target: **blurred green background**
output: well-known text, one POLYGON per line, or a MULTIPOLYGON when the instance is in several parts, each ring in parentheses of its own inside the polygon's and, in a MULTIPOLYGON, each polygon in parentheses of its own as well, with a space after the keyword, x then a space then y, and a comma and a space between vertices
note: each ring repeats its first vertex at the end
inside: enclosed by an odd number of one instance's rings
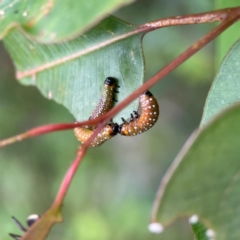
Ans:
MULTIPOLYGON (((55 226, 48 237, 49 240, 70 239, 97 240, 119 239, 155 239, 164 240, 168 239, 189 240, 193 237, 186 218, 180 218, 159 235, 150 234, 147 229, 151 207, 161 178, 188 137, 198 125, 200 121, 206 96, 214 75, 213 50, 214 45, 210 44, 155 86, 151 90, 159 101, 161 113, 159 120, 155 127, 142 135, 131 138, 118 136, 100 147, 88 151, 70 188, 63 207, 64 222, 55 226)), ((29 214, 36 213, 41 214, 52 204, 64 175, 74 158, 79 144, 72 131, 63 131, 28 140, 0 149, 0 240, 10 239, 8 232, 21 233, 11 219, 12 214, 24 223, 29 214)), ((21 86, 15 79, 14 67, 7 53, 1 43, 0 50, 0 139, 20 133, 37 126, 51 123, 66 122, 72 122, 73 118, 68 110, 52 101, 45 99, 36 88, 21 86)), ((143 40, 143 46, 146 59, 146 79, 147 79, 181 53, 191 44, 212 28, 214 24, 174 27, 158 30, 146 35, 143 40)), ((120 10, 113 14, 127 21, 138 24, 169 16, 203 12, 214 9, 211 1, 192 1, 182 0, 176 1, 150 0, 140 0, 135 3, 120 10)))

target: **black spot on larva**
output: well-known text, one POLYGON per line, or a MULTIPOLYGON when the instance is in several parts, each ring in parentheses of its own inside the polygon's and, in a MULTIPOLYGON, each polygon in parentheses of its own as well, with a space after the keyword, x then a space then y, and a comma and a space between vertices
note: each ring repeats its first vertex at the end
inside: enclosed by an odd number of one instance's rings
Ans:
MULTIPOLYGON (((109 123, 104 127, 92 142, 90 145, 91 147, 95 147, 99 146, 105 142, 106 141, 110 139, 118 133, 118 129, 119 127, 117 123, 109 123)), ((83 127, 78 127, 80 128, 75 128, 74 131, 77 138, 81 143, 83 143, 88 140, 93 133, 94 130, 83 127)))
POLYGON ((153 96, 151 92, 150 91, 146 91, 144 94, 150 97, 153 96))
POLYGON ((106 84, 110 86, 115 85, 116 81, 116 79, 112 77, 107 77, 105 81, 104 80, 104 84, 106 84))

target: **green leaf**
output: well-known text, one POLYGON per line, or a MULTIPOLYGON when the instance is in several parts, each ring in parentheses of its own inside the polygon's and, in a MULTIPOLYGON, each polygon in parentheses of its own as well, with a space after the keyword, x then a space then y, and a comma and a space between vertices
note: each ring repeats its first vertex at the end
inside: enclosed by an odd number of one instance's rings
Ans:
MULTIPOLYGON (((216 47, 215 52, 216 66, 218 67, 226 54, 231 46, 240 38, 240 21, 239 21, 235 23, 220 35, 216 40, 216 47)), ((239 0, 227 0, 229 1, 223 0, 215 0, 215 9, 219 9, 226 8, 235 7, 239 6, 239 0)))
POLYGON ((103 0, 99 1, 91 0, 70 0, 66 1, 58 0, 27 0, 23 1, 5 0, 0 2, 0 40, 7 34, 10 29, 17 27, 21 28, 29 37, 34 37, 35 41, 48 43, 61 41, 76 36, 85 31, 94 25, 107 15, 121 6, 132 2, 134 0, 103 0))
POLYGON ((197 134, 197 136, 193 135, 188 141, 174 161, 164 177, 161 184, 159 193, 155 203, 155 211, 157 210, 159 222, 164 225, 168 224, 177 217, 182 216, 187 216, 198 215, 206 227, 215 231, 217 240, 234 240, 239 239, 240 233, 239 225, 240 213, 239 203, 240 187, 240 118, 240 104, 230 109, 216 119, 209 125, 197 134))
MULTIPOLYGON (((43 95, 60 103, 67 107, 69 111, 73 114, 78 121, 88 119, 99 100, 105 78, 110 76, 117 78, 120 92, 117 96, 118 101, 121 101, 143 83, 144 73, 144 63, 141 42, 142 34, 137 34, 137 27, 126 23, 114 17, 109 17, 103 21, 96 27, 87 33, 73 40, 60 44, 42 45, 25 38, 19 31, 14 31, 4 39, 4 43, 12 58, 17 69, 17 75, 21 83, 28 85, 34 85, 38 87, 43 95)), ((137 100, 120 113, 115 120, 120 121, 120 117, 129 118, 133 110, 137 108, 138 102, 137 100)))
POLYGON ((240 101, 240 80, 239 82, 240 76, 240 39, 229 51, 222 63, 220 67, 217 75, 214 80, 205 103, 203 115, 200 126, 201 127, 203 126, 216 115, 220 113, 220 112, 228 107, 233 104, 240 101))

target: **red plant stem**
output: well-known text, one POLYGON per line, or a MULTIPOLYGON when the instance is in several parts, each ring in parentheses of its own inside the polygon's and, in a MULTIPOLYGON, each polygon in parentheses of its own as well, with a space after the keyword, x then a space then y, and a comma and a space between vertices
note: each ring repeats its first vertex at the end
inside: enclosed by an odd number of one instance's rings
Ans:
POLYGON ((193 14, 184 16, 177 16, 169 17, 158 20, 157 20, 140 25, 138 26, 141 28, 149 28, 150 31, 160 28, 172 26, 186 25, 193 24, 197 24, 215 22, 221 21, 220 22, 227 18, 230 12, 235 10, 237 8, 227 8, 225 9, 217 10, 210 12, 197 14, 193 14))
POLYGON ((77 155, 73 163, 72 164, 69 168, 63 180, 57 195, 53 205, 54 205, 59 208, 61 208, 62 203, 69 187, 76 172, 80 163, 81 163, 86 152, 88 148, 84 145, 82 145, 78 151, 77 155))
POLYGON ((76 127, 79 127, 89 125, 98 124, 99 122, 98 120, 94 119, 95 120, 90 120, 77 123, 65 123, 53 124, 45 125, 31 129, 21 134, 16 135, 9 138, 4 139, 0 141, 0 148, 13 143, 16 142, 21 141, 28 138, 37 136, 52 132, 61 130, 65 130, 72 129, 76 127))
POLYGON ((105 122, 104 122, 100 124, 99 125, 94 131, 90 138, 83 144, 81 146, 74 161, 70 167, 69 168, 63 180, 57 195, 53 205, 56 207, 62 208, 61 207, 61 206, 68 190, 70 186, 72 180, 77 170, 79 165, 82 161, 85 154, 89 146, 94 139, 104 126, 105 124, 105 122))
POLYGON ((82 145, 77 154, 76 158, 69 168, 64 178, 57 195, 53 204, 52 205, 33 226, 31 226, 21 239, 31 240, 34 239, 45 239, 45 238, 53 225, 54 224, 62 221, 61 209, 63 202, 64 199, 69 188, 73 178, 78 168, 78 167, 82 161, 85 154, 90 144, 103 127, 105 123, 99 125, 88 140, 82 145))

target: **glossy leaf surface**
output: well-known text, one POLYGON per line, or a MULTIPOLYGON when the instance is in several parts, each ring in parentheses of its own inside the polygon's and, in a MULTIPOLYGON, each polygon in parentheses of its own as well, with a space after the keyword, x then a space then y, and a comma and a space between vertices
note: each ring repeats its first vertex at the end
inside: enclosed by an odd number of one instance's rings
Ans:
MULTIPOLYGON (((217 67, 218 68, 221 62, 231 46, 240 38, 240 30, 239 32, 240 26, 240 21, 239 21, 235 23, 222 33, 216 40, 215 52, 216 52, 215 56, 216 64, 215 64, 217 67)), ((227 1, 223 0, 216 0, 214 1, 215 9, 221 9, 226 8, 235 7, 239 6, 239 0, 231 0, 227 1)))
POLYGON ((240 101, 240 80, 239 82, 240 76, 240 41, 238 41, 229 51, 225 57, 223 61, 213 82, 207 98, 205 104, 203 116, 200 125, 203 126, 216 115, 220 113, 220 112, 228 107, 233 104, 240 101))
MULTIPOLYGON (((17 76, 21 83, 28 85, 34 85, 38 87, 45 97, 52 99, 65 106, 74 116, 78 121, 88 119, 99 100, 105 78, 110 76, 116 78, 120 87, 120 93, 115 96, 119 102, 126 97, 133 91, 142 84, 144 75, 144 63, 141 42, 142 34, 136 34, 137 27, 126 23, 114 17, 110 17, 103 21, 97 26, 87 33, 75 39, 62 44, 42 45, 25 38, 20 32, 15 31, 8 35, 4 41, 5 45, 11 56, 17 69, 17 76)), ((129 118, 132 111, 137 108, 138 102, 137 100, 122 111, 117 119, 120 123, 120 117, 129 118)))
POLYGON ((52 42, 57 42, 71 38, 80 34, 90 28, 107 15, 121 6, 133 2, 130 0, 106 0, 98 1, 90 0, 86 1, 80 0, 77 1, 73 0, 64 1, 60 0, 27 0, 23 1, 9 0, 4 0, 0 2, 0 38, 3 38, 7 34, 10 29, 17 27, 23 30, 25 34, 39 42, 51 43, 52 42))
POLYGON ((161 186, 161 197, 156 201, 161 203, 158 212, 158 220, 165 225, 169 223, 179 216, 190 216, 197 214, 206 227, 214 230, 216 234, 216 239, 221 240, 227 239, 230 240, 238 239, 240 232, 238 226, 240 215, 239 201, 240 187, 240 174, 239 170, 240 166, 239 158, 240 154, 240 150, 239 146, 240 142, 240 104, 226 112, 217 118, 197 135, 190 138, 169 169, 162 181, 161 186))

